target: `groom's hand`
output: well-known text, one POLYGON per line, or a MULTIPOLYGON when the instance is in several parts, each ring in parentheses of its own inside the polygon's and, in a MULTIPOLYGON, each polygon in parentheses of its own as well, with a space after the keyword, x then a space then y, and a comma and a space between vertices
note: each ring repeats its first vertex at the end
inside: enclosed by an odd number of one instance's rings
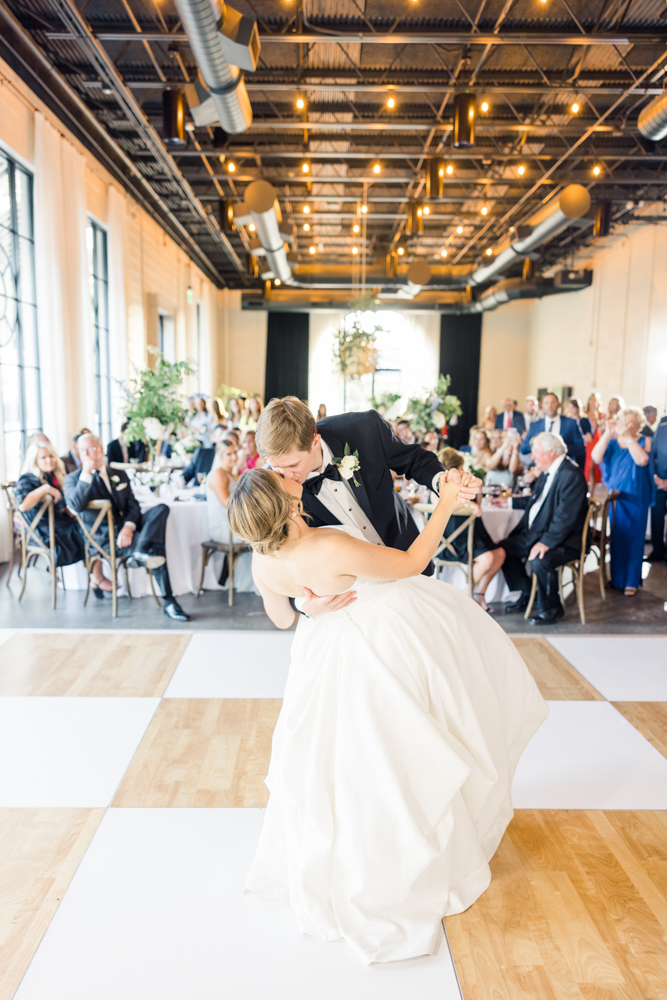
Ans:
POLYGON ((357 598, 356 592, 352 590, 338 595, 319 597, 306 587, 302 586, 305 600, 302 606, 303 612, 309 617, 315 617, 321 614, 341 610, 354 602, 357 598))
POLYGON ((482 479, 472 476, 472 474, 464 472, 462 484, 458 494, 458 500, 463 504, 470 504, 474 502, 482 486, 482 479))

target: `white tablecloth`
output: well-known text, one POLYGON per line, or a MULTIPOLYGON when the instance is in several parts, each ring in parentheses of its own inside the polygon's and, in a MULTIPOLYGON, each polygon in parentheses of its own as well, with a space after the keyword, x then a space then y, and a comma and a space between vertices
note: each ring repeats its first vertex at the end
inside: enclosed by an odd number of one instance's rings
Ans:
MULTIPOLYGON (((166 503, 170 509, 166 531, 166 554, 172 588, 175 596, 196 592, 199 582, 203 558, 201 544, 209 539, 206 502, 192 499, 192 494, 201 490, 184 490, 179 493, 167 486, 161 488, 161 496, 156 496, 147 489, 137 487, 134 491, 143 511, 158 503, 166 503), (185 501, 177 500, 176 496, 188 497, 185 501)), ((129 570, 130 586, 133 598, 151 595, 150 583, 147 572, 138 568, 129 570)), ((65 586, 69 590, 86 590, 86 575, 82 562, 64 569, 65 586)), ((207 567, 204 580, 204 590, 222 590, 217 581, 222 566, 223 554, 215 552, 207 567)), ((124 593, 125 572, 121 572, 119 583, 123 585, 119 590, 120 595, 124 593)), ((104 574, 109 575, 106 565, 104 574)))

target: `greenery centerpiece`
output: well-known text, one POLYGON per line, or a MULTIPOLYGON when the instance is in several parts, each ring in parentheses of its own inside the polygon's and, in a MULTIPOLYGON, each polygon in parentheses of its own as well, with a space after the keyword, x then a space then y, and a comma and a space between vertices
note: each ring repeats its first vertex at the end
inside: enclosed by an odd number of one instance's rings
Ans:
POLYGON ((184 424, 185 410, 182 385, 185 378, 195 372, 190 360, 169 363, 157 349, 149 347, 149 351, 155 355, 155 366, 136 372, 128 387, 128 402, 124 413, 129 424, 124 434, 126 442, 143 441, 147 446, 151 466, 155 460, 157 443, 170 435, 174 429, 184 424))
POLYGON ((414 429, 422 433, 433 430, 441 431, 454 416, 460 416, 462 412, 460 400, 455 396, 449 393, 451 379, 449 375, 440 374, 437 385, 434 389, 426 389, 420 394, 410 398, 407 403, 406 414, 414 429))

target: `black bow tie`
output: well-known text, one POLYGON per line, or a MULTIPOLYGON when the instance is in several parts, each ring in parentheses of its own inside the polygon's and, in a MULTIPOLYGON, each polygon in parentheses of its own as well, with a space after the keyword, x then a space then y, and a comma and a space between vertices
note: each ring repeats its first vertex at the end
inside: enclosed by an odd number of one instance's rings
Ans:
POLYGON ((315 495, 319 494, 322 484, 325 479, 329 479, 335 481, 340 481, 341 477, 338 468, 330 463, 324 470, 324 471, 316 476, 309 478, 305 481, 304 486, 315 495))

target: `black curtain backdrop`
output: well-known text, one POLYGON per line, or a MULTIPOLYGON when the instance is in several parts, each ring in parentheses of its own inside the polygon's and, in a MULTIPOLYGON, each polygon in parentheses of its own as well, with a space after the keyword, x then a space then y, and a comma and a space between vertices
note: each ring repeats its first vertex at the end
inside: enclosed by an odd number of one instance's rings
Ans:
POLYGON ((449 434, 450 442, 455 448, 467 443, 469 428, 477 422, 482 314, 442 314, 441 319, 440 348, 440 373, 451 376, 450 392, 460 399, 463 412, 458 427, 452 427, 449 434))
POLYGON ((265 386, 265 401, 269 402, 272 398, 292 395, 304 400, 308 400, 309 325, 309 314, 305 312, 268 312, 268 318, 265 386))

